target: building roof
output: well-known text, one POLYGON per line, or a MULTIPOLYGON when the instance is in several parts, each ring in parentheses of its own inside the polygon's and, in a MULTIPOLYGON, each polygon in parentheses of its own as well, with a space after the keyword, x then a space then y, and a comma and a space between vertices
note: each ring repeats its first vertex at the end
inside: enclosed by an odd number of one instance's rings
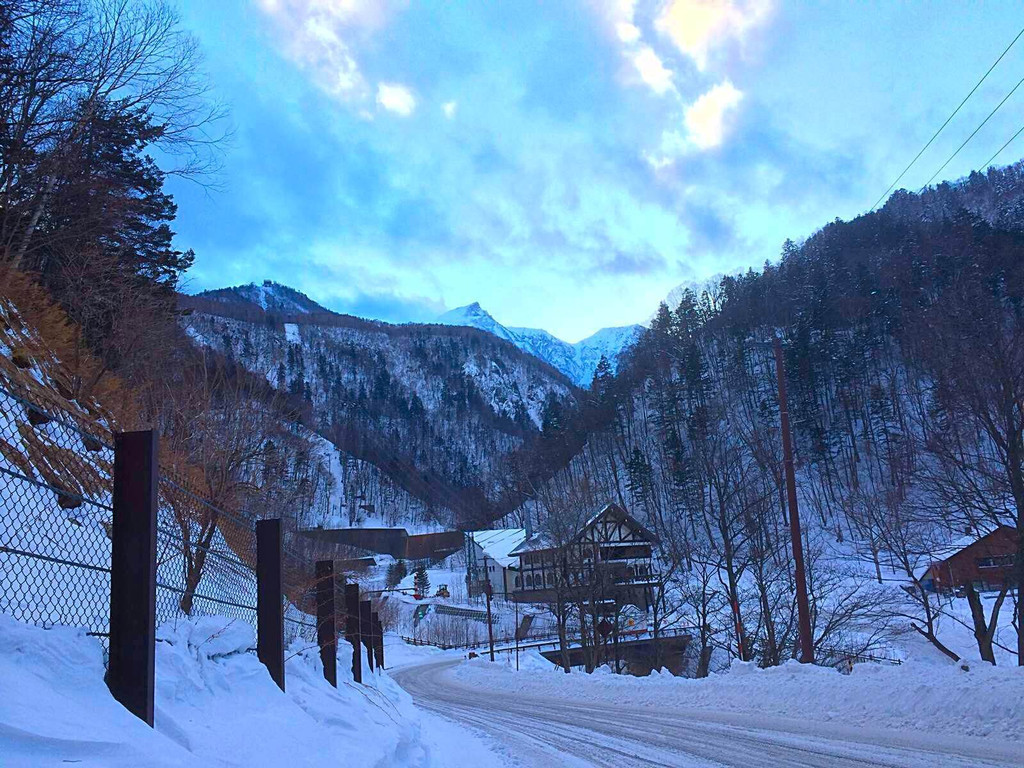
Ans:
POLYGON ((919 579, 926 574, 931 568, 941 566, 954 558, 961 553, 978 545, 982 545, 997 536, 1009 535, 1016 537, 1016 528, 1005 525, 1000 525, 982 535, 976 535, 970 534, 958 536, 947 543, 932 550, 930 560, 925 564, 917 568, 915 574, 919 579))
POLYGON ((526 541, 526 529, 517 528, 513 529, 499 529, 467 532, 471 540, 479 546, 487 557, 504 567, 517 565, 517 558, 511 553, 526 541))
POLYGON ((549 535, 543 532, 535 534, 515 548, 510 554, 515 557, 523 553, 540 551, 554 548, 549 535))
MULTIPOLYGON (((653 544, 660 543, 657 536, 618 505, 613 503, 604 506, 601 510, 590 517, 581 527, 571 541, 575 541, 582 536, 583 532, 607 513, 611 513, 615 517, 626 524, 653 544)), ((556 548, 557 545, 553 543, 549 534, 542 532, 536 534, 524 542, 511 552, 512 556, 556 548)))

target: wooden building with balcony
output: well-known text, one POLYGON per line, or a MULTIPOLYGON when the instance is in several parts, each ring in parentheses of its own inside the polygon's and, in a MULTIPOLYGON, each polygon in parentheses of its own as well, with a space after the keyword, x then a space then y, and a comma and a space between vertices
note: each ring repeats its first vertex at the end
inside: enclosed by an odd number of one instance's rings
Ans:
POLYGON ((543 533, 532 536, 511 552, 520 562, 510 596, 518 602, 545 603, 574 599, 608 604, 609 612, 616 606, 633 605, 643 611, 648 609, 654 598, 654 588, 659 582, 660 576, 655 565, 654 552, 659 542, 653 533, 618 505, 610 504, 591 517, 566 543, 559 544, 543 533))

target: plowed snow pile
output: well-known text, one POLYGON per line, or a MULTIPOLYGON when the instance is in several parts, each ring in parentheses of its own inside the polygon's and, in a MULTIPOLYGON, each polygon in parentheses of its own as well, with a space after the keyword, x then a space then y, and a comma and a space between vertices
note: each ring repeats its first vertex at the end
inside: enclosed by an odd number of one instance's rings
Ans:
MULTIPOLYGON (((353 766, 415 766, 423 768, 493 764, 492 756, 473 736, 451 725, 422 714, 387 674, 364 673, 365 687, 341 682, 336 690, 325 682, 316 649, 289 648, 286 675, 287 694, 280 691, 252 652, 253 636, 250 626, 213 616, 161 627, 158 632, 155 730, 147 727, 112 698, 103 681, 104 670, 100 643, 82 630, 66 628, 39 629, 0 615, 0 765, 4 768, 41 768, 71 764, 101 768, 205 766, 243 766, 250 768, 353 766)), ((339 675, 352 664, 349 655, 339 652, 339 675)))

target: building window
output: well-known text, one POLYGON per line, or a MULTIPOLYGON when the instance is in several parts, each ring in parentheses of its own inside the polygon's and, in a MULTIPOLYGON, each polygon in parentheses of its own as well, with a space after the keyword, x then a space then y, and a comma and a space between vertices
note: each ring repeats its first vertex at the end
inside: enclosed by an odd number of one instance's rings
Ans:
POLYGON ((522 585, 522 581, 520 576, 516 576, 514 580, 515 587, 520 589, 522 585))
POLYGON ((526 587, 531 588, 532 588, 533 584, 532 576, 528 574, 525 578, 526 582, 526 587))
POLYGON ((997 556, 993 557, 979 558, 977 562, 979 568, 1000 568, 1011 567, 1014 563, 1014 555, 997 556))

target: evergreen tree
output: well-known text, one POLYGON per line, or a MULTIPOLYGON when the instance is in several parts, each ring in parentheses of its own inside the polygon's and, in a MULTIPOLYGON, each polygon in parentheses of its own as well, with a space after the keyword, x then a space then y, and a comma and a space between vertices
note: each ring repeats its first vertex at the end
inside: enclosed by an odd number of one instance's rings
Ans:
POLYGON ((386 584, 388 588, 394 588, 398 586, 407 575, 407 568, 404 560, 400 559, 389 564, 387 569, 386 578, 386 584))
POLYGON ((416 594, 423 596, 428 596, 430 589, 430 584, 425 563, 421 561, 422 562, 418 563, 414 572, 414 586, 416 594))

